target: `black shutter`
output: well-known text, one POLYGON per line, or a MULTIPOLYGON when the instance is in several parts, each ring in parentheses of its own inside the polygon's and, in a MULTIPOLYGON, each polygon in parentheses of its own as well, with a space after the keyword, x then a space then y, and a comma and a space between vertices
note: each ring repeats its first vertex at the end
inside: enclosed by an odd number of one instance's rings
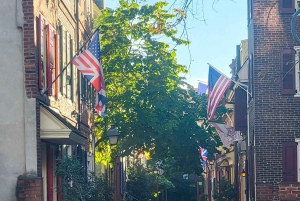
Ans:
POLYGON ((255 97, 254 96, 254 70, 253 59, 254 61, 253 56, 253 54, 250 54, 249 59, 248 74, 248 91, 251 95, 250 99, 251 98, 255 97))
POLYGON ((283 142, 283 152, 282 150, 283 155, 282 159, 283 169, 282 173, 283 175, 283 182, 297 182, 297 143, 295 142, 283 142))
POLYGON ((280 12, 283 13, 294 13, 295 11, 295 0, 280 0, 280 12))
POLYGON ((247 129, 247 94, 245 90, 240 87, 238 87, 235 89, 234 106, 234 123, 235 131, 246 131, 247 129))
POLYGON ((281 53, 281 79, 280 77, 281 83, 281 94, 288 94, 293 95, 296 93, 295 86, 295 55, 294 50, 282 50, 281 53))

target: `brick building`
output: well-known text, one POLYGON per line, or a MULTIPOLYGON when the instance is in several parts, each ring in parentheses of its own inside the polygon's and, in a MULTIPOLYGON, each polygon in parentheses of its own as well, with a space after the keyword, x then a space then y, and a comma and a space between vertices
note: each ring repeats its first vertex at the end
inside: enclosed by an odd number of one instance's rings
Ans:
POLYGON ((92 27, 93 5, 93 0, 31 0, 15 1, 5 0, 1 2, 0 10, 2 14, 0 20, 0 45, 1 71, 0 78, 1 82, 0 89, 2 96, 0 103, 0 188, 1 200, 13 201, 18 200, 62 200, 62 195, 56 192, 56 187, 60 184, 60 179, 55 177, 56 158, 75 154, 79 156, 83 164, 89 167, 89 170, 93 170, 93 135, 92 130, 94 114, 93 113, 95 92, 85 78, 76 70, 75 66, 69 65, 64 72, 62 70, 72 58, 91 32, 92 27), (61 75, 51 87, 51 84, 62 71, 61 75))
MULTIPOLYGON (((300 195, 299 191, 300 185, 300 176, 299 172, 300 168, 300 144, 297 143, 300 139, 300 128, 299 119, 300 115, 299 64, 299 46, 293 38, 291 31, 291 23, 292 17, 298 6, 298 1, 292 0, 248 0, 249 60, 249 91, 250 93, 248 105, 249 119, 248 138, 249 142, 247 164, 248 162, 247 193, 248 193, 247 200, 267 201, 268 200, 300 200, 300 195)), ((296 27, 300 27, 298 21, 296 27)))

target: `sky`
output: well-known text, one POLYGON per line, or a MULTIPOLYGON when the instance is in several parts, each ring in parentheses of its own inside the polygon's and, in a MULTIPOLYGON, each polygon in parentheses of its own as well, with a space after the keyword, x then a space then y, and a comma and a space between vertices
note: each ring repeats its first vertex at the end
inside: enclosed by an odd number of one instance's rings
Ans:
MULTIPOLYGON (((196 87, 199 80, 207 81, 208 75, 208 62, 227 76, 230 76, 230 70, 229 66, 236 55, 236 45, 240 44, 242 40, 247 39, 247 1, 243 0, 215 0, 215 5, 213 0, 193 0, 193 10, 198 13, 195 20, 191 13, 187 13, 187 21, 188 37, 191 42, 190 47, 184 46, 176 47, 177 51, 177 62, 187 66, 189 70, 188 74, 184 75, 188 83, 196 87), (206 22, 198 19, 203 19, 203 15, 206 22)), ((118 4, 118 0, 106 0, 106 7, 115 8, 118 4)), ((180 8, 181 2, 183 1, 177 0, 174 5, 175 8, 180 8)), ((147 0, 147 4, 153 4, 159 0, 147 0)), ((176 0, 167 0, 171 4, 176 0)), ((182 27, 178 26, 179 34, 182 27)))

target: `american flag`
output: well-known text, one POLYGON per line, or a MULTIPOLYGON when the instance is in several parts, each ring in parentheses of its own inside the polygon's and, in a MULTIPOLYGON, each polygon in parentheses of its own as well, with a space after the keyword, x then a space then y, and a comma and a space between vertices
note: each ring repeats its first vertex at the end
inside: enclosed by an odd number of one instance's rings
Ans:
POLYGON ((201 158, 202 158, 202 165, 203 169, 205 169, 207 158, 208 153, 207 149, 205 149, 199 146, 201 158))
POLYGON ((215 113, 217 108, 227 89, 230 85, 231 84, 231 80, 218 72, 211 66, 209 66, 208 86, 208 101, 207 110, 208 120, 210 121, 214 119, 215 113))
POLYGON ((99 33, 100 32, 96 31, 88 48, 77 56, 73 61, 73 63, 78 69, 90 82, 96 90, 97 91, 96 102, 96 106, 95 108, 97 112, 100 116, 104 115, 105 108, 105 104, 107 103, 105 87, 104 77, 103 70, 101 62, 100 43, 99 38, 99 33))

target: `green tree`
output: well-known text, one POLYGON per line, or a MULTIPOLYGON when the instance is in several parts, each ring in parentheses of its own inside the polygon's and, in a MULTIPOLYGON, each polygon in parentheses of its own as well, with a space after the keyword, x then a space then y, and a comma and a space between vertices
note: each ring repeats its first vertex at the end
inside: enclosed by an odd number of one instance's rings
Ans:
POLYGON ((91 173, 87 173, 86 169, 76 157, 66 157, 66 158, 58 160, 58 165, 55 172, 56 176, 61 177, 61 186, 58 186, 57 189, 58 192, 63 194, 64 201, 113 201, 113 190, 108 183, 106 177, 98 177, 94 175, 96 174, 91 173))
POLYGON ((131 196, 132 196, 141 201, 144 201, 155 200, 155 197, 158 196, 157 191, 158 189, 158 193, 161 194, 161 192, 166 190, 168 191, 173 190, 174 186, 172 182, 165 178, 164 175, 155 175, 151 168, 146 168, 142 165, 138 159, 135 159, 133 163, 129 166, 127 172, 128 176, 127 185, 127 193, 131 196))
POLYGON ((107 94, 109 101, 107 108, 107 115, 96 119, 96 133, 101 142, 96 155, 96 161, 111 162, 114 155, 117 151, 117 147, 111 148, 105 139, 108 126, 112 123, 116 124, 122 137, 122 147, 119 154, 128 155, 141 148, 149 152, 154 162, 161 158, 164 162, 164 168, 167 176, 175 172, 198 173, 202 171, 199 158, 199 145, 208 148, 210 154, 216 152, 215 148, 219 142, 205 122, 202 126, 197 125, 197 121, 206 119, 206 96, 196 95, 192 86, 188 85, 180 75, 188 72, 186 67, 177 63, 176 56, 176 50, 171 48, 166 42, 162 42, 161 37, 166 41, 171 41, 179 45, 186 45, 190 42, 176 38, 177 29, 173 26, 172 20, 176 19, 176 14, 170 14, 163 8, 168 4, 164 2, 158 2, 153 5, 145 5, 141 6, 133 1, 120 0, 120 7, 113 11, 103 10, 101 15, 95 20, 96 26, 100 28, 102 60, 105 75, 107 94))
POLYGON ((217 190, 213 196, 215 200, 220 201, 235 201, 236 196, 237 192, 237 191, 234 184, 231 184, 229 180, 227 180, 223 176, 219 182, 217 182, 217 190))

